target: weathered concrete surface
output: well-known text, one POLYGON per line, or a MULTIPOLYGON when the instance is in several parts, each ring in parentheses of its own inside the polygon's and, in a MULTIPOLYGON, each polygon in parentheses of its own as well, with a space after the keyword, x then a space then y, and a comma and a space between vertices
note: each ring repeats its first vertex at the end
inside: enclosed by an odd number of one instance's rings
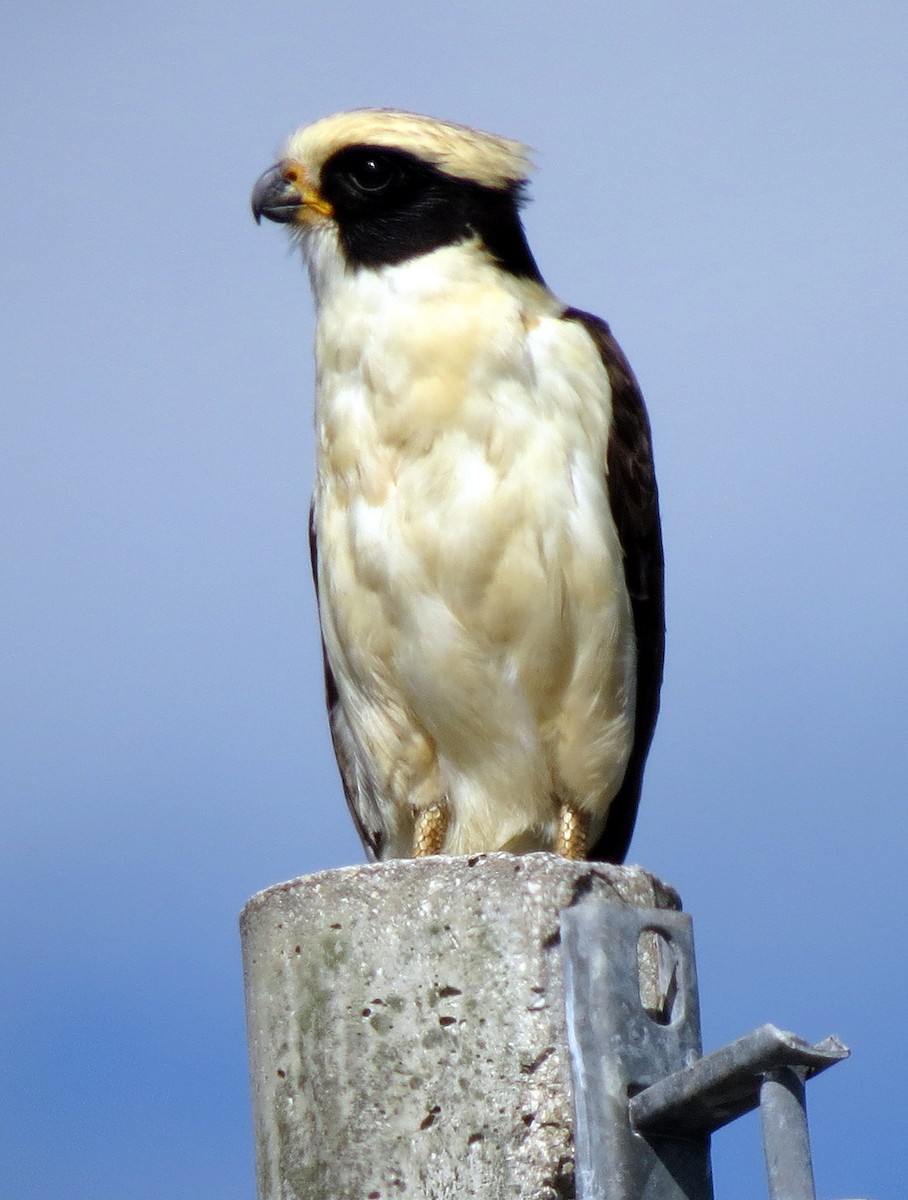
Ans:
POLYGON ((271 888, 251 899, 241 918, 260 1200, 550 1200, 574 1196, 570 1070, 565 1039, 558 913, 588 892, 638 907, 680 908, 676 893, 639 869, 572 862, 547 854, 499 854, 397 861, 320 873, 271 888))

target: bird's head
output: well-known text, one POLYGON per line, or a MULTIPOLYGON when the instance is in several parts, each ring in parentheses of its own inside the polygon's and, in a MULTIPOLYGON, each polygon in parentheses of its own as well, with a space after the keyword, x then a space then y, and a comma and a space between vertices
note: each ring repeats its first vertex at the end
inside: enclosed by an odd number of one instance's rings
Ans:
POLYGON ((252 209, 257 222, 263 217, 289 226, 311 261, 317 245, 341 256, 345 269, 377 268, 401 263, 443 247, 475 239, 503 269, 538 280, 538 271, 526 243, 518 213, 530 167, 527 148, 517 142, 462 126, 396 110, 374 109, 337 113, 292 134, 279 161, 261 176, 252 192, 252 209))

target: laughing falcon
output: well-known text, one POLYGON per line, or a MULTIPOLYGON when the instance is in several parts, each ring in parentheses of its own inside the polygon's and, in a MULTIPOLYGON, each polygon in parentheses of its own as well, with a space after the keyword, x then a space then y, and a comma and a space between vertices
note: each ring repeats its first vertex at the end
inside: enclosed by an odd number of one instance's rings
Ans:
POLYGON ((253 215, 287 225, 308 266, 317 311, 315 411, 317 458, 310 538, 321 625, 331 732, 349 808, 370 859, 537 849, 621 863, 630 841, 658 705, 664 646, 662 549, 649 426, 641 393, 625 358, 604 321, 561 303, 544 284, 518 216, 530 166, 524 145, 474 129, 395 110, 359 110, 331 116, 296 132, 253 189, 253 215))

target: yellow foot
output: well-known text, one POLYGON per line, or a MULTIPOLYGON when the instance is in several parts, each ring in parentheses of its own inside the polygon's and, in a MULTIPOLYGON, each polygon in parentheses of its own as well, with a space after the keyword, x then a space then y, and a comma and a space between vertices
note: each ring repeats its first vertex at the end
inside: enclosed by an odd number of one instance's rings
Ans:
POLYGON ((587 856, 590 819, 588 814, 568 802, 558 802, 558 821, 554 848, 555 852, 569 859, 584 860, 587 856))
POLYGON ((443 799, 435 802, 426 808, 418 809, 414 812, 415 821, 413 839, 412 854, 414 858, 440 854, 446 837, 449 821, 449 814, 447 801, 443 799))

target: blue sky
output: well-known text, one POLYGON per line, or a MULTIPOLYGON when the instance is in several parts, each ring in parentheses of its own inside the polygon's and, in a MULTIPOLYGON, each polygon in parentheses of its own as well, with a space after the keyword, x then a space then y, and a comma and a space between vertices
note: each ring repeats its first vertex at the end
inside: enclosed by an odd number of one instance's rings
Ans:
MULTIPOLYGON (((293 876, 360 860, 327 741, 305 527, 311 476, 311 307, 304 273, 277 230, 253 225, 247 194, 291 128, 332 111, 367 104, 401 106, 485 127, 532 143, 538 165, 527 229, 543 273, 563 299, 608 318, 649 398, 662 492, 668 575, 668 663, 664 702, 631 858, 674 883, 695 920, 706 1049, 770 1020, 815 1040, 835 1031, 855 1056, 810 1086, 810 1109, 821 1198, 903 1194, 906 964, 906 603, 908 235, 908 10, 902 2, 632 3, 289 4, 47 4, 0 14, 2 113, 2 509, 0 850, 3 1194, 19 1200, 243 1200, 255 1194, 236 914, 252 892, 293 876)), ((717 1200, 765 1196, 756 1121, 714 1139, 717 1200)))

